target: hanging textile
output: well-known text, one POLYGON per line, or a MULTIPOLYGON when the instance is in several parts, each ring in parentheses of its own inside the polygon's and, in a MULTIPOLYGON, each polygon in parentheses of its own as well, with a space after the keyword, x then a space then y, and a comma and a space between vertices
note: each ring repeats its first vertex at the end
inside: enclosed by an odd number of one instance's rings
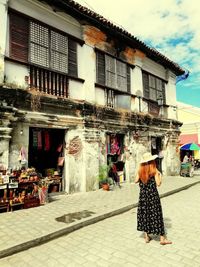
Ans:
POLYGON ((38 150, 41 150, 42 148, 42 132, 40 131, 39 130, 37 134, 38 136, 38 150))
POLYGON ((37 131, 33 131, 33 148, 38 148, 38 135, 37 131))
POLYGON ((111 154, 120 154, 120 150, 119 143, 117 137, 112 137, 111 142, 111 154))
POLYGON ((50 139, 49 132, 47 131, 44 132, 45 147, 45 151, 49 151, 50 149, 50 139))

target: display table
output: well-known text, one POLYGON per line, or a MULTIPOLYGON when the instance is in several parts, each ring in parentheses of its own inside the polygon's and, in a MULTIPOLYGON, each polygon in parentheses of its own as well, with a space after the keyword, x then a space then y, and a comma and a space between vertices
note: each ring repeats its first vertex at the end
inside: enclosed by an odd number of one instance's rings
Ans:
POLYGON ((62 178, 58 176, 59 177, 52 177, 48 179, 49 186, 48 191, 48 193, 59 192, 61 191, 61 187, 62 183, 61 184, 62 178))
POLYGON ((24 203, 23 202, 20 202, 16 203, 11 203, 10 206, 10 210, 12 211, 16 208, 18 208, 23 209, 24 203))
POLYGON ((3 202, 1 203, 0 204, 0 210, 6 210, 8 213, 9 209, 9 202, 3 202))

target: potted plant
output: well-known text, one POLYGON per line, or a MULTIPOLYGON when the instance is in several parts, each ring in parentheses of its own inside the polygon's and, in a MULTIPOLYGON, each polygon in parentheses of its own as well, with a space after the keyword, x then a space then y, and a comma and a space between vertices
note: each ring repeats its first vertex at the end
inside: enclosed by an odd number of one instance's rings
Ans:
POLYGON ((109 191, 110 187, 110 186, 112 183, 112 179, 108 177, 108 167, 105 163, 105 165, 100 165, 99 169, 99 173, 98 177, 99 181, 99 187, 103 189, 104 190, 109 191))

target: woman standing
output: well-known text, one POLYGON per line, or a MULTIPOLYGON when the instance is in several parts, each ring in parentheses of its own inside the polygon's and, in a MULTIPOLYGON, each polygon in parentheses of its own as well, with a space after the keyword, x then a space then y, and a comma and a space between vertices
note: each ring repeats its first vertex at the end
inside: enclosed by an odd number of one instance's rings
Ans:
POLYGON ((172 242, 167 240, 165 236, 164 224, 163 220, 162 209, 159 194, 156 186, 161 186, 161 173, 157 169, 155 159, 159 156, 155 155, 151 155, 151 153, 147 152, 143 156, 138 172, 137 176, 135 180, 135 184, 139 182, 140 190, 138 207, 137 216, 137 230, 145 232, 144 233, 145 242, 148 243, 152 240, 149 234, 158 235, 160 236, 160 244, 162 245, 171 244, 172 242))

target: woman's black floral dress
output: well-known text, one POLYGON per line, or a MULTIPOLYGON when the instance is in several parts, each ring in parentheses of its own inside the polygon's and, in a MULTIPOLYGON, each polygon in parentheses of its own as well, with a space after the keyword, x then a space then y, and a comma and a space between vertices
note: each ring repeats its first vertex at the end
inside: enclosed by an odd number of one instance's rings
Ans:
POLYGON ((151 177, 147 183, 148 184, 143 184, 140 180, 139 182, 140 190, 138 207, 137 216, 137 230, 147 232, 148 234, 161 235, 165 235, 161 203, 156 184, 155 179, 153 176, 152 179, 151 177))

